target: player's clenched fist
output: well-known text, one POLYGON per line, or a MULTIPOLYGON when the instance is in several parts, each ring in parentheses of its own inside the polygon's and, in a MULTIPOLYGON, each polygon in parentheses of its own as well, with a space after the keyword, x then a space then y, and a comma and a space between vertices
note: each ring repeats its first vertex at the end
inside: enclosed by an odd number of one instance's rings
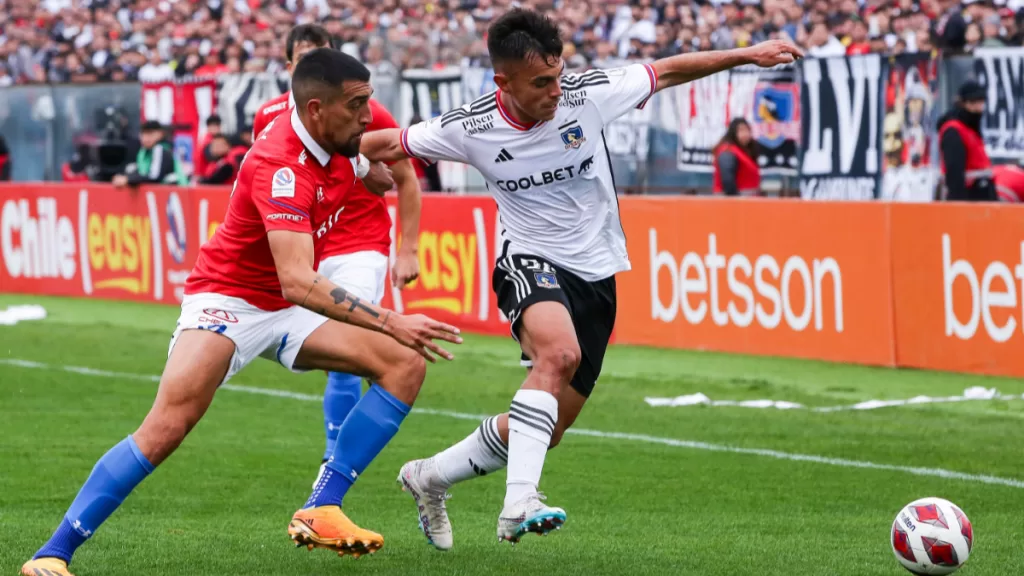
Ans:
POLYGON ((791 63, 804 56, 803 51, 791 42, 784 40, 769 40, 744 49, 747 53, 750 62, 762 67, 769 68, 777 65, 791 63))
POLYGON ((430 362, 436 362, 435 354, 451 361, 454 356, 433 341, 440 340, 457 344, 461 344, 460 330, 455 327, 435 320, 422 314, 410 315, 391 314, 384 326, 387 333, 393 338, 402 344, 418 352, 430 362))

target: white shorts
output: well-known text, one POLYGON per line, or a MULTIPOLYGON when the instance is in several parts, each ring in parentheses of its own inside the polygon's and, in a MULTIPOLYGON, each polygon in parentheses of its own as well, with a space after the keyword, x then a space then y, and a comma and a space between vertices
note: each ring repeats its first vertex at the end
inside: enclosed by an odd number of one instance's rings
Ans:
POLYGON ((178 321, 168 351, 168 357, 182 331, 193 329, 214 331, 234 341, 235 349, 224 383, 256 358, 261 357, 275 361, 293 372, 305 372, 295 368, 294 363, 303 344, 310 334, 326 322, 328 318, 296 306, 272 312, 259 309, 240 299, 213 293, 202 293, 184 296, 178 321))
POLYGON ((318 272, 357 297, 379 305, 383 297, 389 269, 388 257, 376 251, 362 251, 354 253, 329 257, 322 260, 319 267, 318 272))

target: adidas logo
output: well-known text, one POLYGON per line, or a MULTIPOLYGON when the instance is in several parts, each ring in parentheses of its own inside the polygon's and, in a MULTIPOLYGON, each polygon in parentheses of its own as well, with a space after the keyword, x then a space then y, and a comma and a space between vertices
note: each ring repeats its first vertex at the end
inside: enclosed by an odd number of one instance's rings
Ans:
POLYGON ((495 163, 499 163, 515 159, 513 157, 506 149, 502 148, 499 154, 495 160, 495 163))

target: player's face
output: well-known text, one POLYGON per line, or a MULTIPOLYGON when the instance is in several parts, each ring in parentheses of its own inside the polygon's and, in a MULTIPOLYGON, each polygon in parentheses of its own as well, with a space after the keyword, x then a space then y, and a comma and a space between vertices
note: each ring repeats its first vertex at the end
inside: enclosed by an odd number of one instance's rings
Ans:
POLYGON ((560 85, 560 79, 564 66, 562 58, 550 59, 534 56, 518 62, 503 63, 502 69, 495 74, 495 82, 504 93, 510 96, 518 109, 517 111, 527 117, 520 120, 529 121, 546 121, 554 118, 562 92, 560 85))
POLYGON ((331 148, 332 152, 351 158, 358 155, 362 136, 372 119, 372 114, 368 103, 373 90, 368 82, 349 81, 344 83, 342 93, 326 103, 318 105, 312 115, 313 121, 317 123, 320 135, 331 148))

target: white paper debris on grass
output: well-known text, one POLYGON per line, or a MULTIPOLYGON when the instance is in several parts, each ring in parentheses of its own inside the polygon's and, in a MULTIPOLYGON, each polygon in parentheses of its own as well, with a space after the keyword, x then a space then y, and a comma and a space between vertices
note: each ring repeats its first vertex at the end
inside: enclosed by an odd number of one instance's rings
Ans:
POLYGON ((5 310, 0 310, 0 325, 11 326, 23 321, 41 320, 46 318, 47 314, 46 309, 39 305, 16 305, 7 307, 5 310))

